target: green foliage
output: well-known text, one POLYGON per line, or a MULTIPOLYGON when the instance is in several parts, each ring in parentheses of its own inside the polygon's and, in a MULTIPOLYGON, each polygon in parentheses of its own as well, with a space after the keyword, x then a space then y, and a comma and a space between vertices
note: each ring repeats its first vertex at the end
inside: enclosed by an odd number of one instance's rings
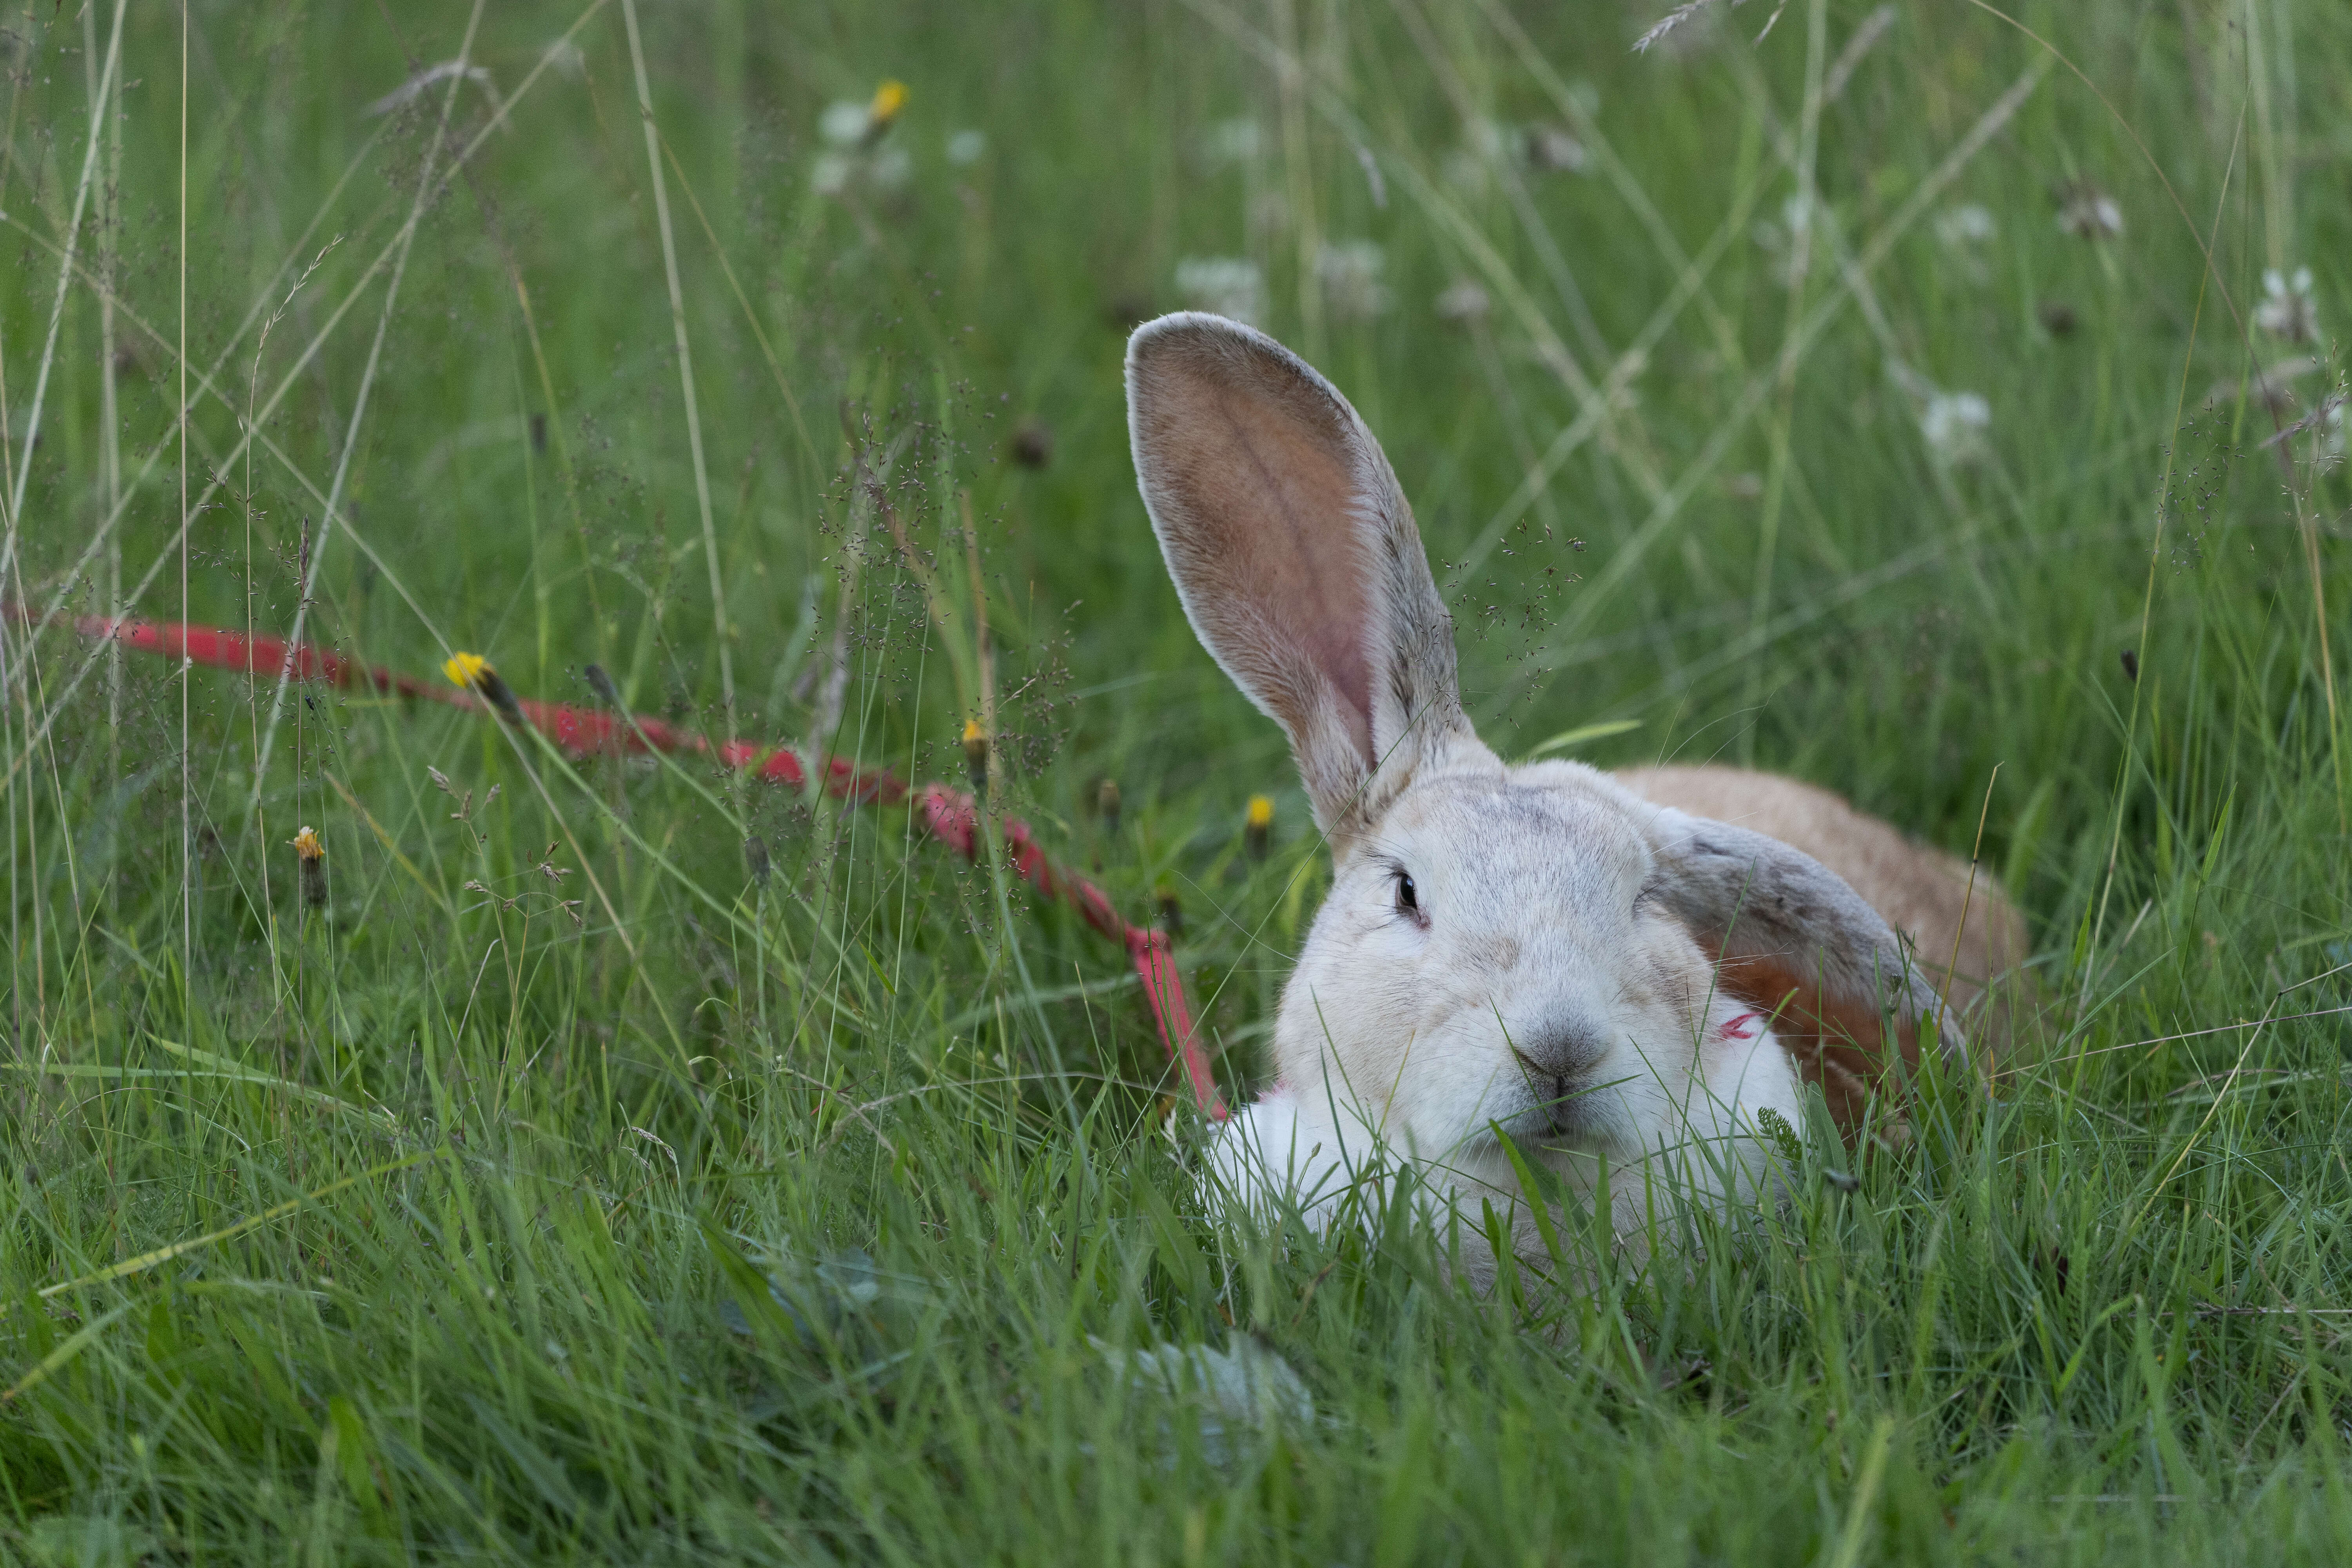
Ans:
POLYGON ((9 14, 0 169, 5 600, 63 618, 4 627, 9 963, 0 1107, 0 1557, 44 1563, 451 1560, 1823 1563, 2343 1561, 2352 1544, 2347 1040, 2352 598, 2332 333, 2352 308, 2352 13, 2322 5, 2029 5, 2019 15, 2082 75, 1982 6, 1716 6, 1634 55, 1658 4, 1143 5, 484 7, 461 74, 462 7, 131 7, 96 4, 9 14), (964 720, 994 711, 993 795, 1140 922, 1174 892, 1185 968, 1241 1097, 1323 873, 1282 745, 1192 642, 1133 492, 1118 378, 1125 326, 1254 277, 1264 322, 1328 372, 1387 444, 1458 617, 1467 701, 1498 751, 1751 763, 1812 778, 2001 876, 2032 922, 2041 1009, 1987 1095, 1930 1082, 1899 1150, 1779 1128, 1787 1204, 1628 1252, 1571 1209, 1484 1296, 1447 1266, 1491 1214, 1427 1222, 1402 1186, 1345 1233, 1212 1225, 1188 1166, 1199 1140, 1122 955, 987 857, 962 862, 885 808, 756 783, 698 760, 570 762, 484 717, 388 695, 175 668, 73 630, 114 610, 304 636, 415 675, 477 651, 526 697, 593 704, 593 663, 640 713, 961 782, 964 720), (310 904, 288 841, 307 824, 327 846, 325 905, 310 904), (1245 800, 1276 796, 1270 854, 1244 853, 1245 800), (910 89, 886 126, 858 120, 886 77, 910 89))

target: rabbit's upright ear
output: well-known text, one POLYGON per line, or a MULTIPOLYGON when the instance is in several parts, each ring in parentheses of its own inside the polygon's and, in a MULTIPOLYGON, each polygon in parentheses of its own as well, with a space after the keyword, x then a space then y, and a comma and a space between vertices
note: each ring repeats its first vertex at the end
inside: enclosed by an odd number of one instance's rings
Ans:
POLYGON ((1900 1059, 1916 1062, 1923 1036, 1934 1039, 1953 1066, 1966 1063, 1966 1043, 1948 1022, 1930 978, 1885 919, 1841 878, 1810 856, 1766 835, 1670 809, 1659 811, 1647 826, 1656 861, 1655 896, 1719 962, 1719 981, 1727 992, 1777 1015, 1775 1027, 1806 1075, 1820 1083, 1842 1122, 1859 1112, 1864 1094, 1900 1059), (1896 1029, 1890 1042, 1881 1026, 1882 1007, 1892 1010, 1896 1029))
POLYGON ((1261 332, 1221 317, 1184 312, 1150 321, 1133 334, 1126 361, 1130 439, 1143 498, 1185 612, 1204 646, 1255 703, 1286 729, 1319 826, 1337 840, 1366 830, 1416 772, 1465 753, 1484 753, 1460 709, 1451 619, 1436 592, 1411 510, 1379 446, 1348 402, 1312 368, 1261 332))

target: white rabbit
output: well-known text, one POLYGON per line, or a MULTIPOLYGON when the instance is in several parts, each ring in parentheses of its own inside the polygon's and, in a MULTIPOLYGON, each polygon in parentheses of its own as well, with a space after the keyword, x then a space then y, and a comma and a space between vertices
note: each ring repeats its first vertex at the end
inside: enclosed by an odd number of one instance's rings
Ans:
POLYGON ((1321 1223, 1376 1148, 1415 1163, 1432 1193, 1461 1197, 1474 1224, 1484 1195, 1502 1213, 1522 1195, 1494 1128, 1589 1196, 1607 1169, 1612 1224, 1629 1234, 1668 1190, 1726 1205, 1756 1200, 1768 1179, 1767 1110, 1800 1127, 1810 1079, 1848 1125, 1894 1059, 1916 1060, 1922 1034, 1961 1057, 1952 1010, 1974 999, 1992 963, 2022 955, 2016 913, 1981 879, 1973 895, 1980 930, 1944 998, 1929 974, 1961 948, 1965 871, 1811 786, 1729 769, 1661 769, 1620 779, 1565 760, 1509 766, 1478 739, 1459 705, 1452 623, 1433 584, 1410 509, 1379 446, 1348 402, 1314 370, 1260 331, 1216 316, 1181 312, 1144 324, 1130 340, 1126 375, 1132 451, 1148 511, 1187 616, 1211 654, 1259 708, 1283 726, 1334 864, 1333 882, 1282 996, 1273 1044, 1277 1086, 1214 1134, 1209 1167, 1230 1196, 1255 1203, 1286 1190, 1321 1223), (1935 949, 1926 963, 1907 952, 1883 910, 1935 949), (1830 866, 1853 868, 1874 894, 1868 901, 1830 866))

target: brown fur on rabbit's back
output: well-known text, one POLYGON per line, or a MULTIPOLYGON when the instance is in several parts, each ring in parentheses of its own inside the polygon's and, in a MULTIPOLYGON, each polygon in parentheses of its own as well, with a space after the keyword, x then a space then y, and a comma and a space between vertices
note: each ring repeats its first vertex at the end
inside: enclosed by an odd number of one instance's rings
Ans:
MULTIPOLYGON (((1831 791, 1780 775, 1725 766, 1662 766, 1621 771, 1615 779, 1648 801, 1766 834, 1814 858, 1840 876, 1894 928, 1912 939, 1918 961, 1942 991, 1948 977, 1948 1001, 1983 1064, 2008 1052, 2023 993, 2021 968, 2030 952, 2024 921, 1985 867, 1978 867, 1971 893, 1969 864, 1946 851, 1914 842, 1885 822, 1858 812, 1831 791)), ((1801 1068, 1822 1087, 1842 1121, 1859 1108, 1865 1079, 1874 1076, 1863 1053, 1838 1048, 1823 1038, 1811 1053, 1791 1041, 1801 1068)), ((1780 1005, 1788 990, 1781 981, 1752 977, 1760 1005, 1780 1005), (1778 985, 1780 995, 1760 994, 1778 985)), ((1812 1013, 1801 994, 1787 1014, 1812 1013)), ((1748 988, 1727 973, 1727 984, 1743 992, 1748 988)))

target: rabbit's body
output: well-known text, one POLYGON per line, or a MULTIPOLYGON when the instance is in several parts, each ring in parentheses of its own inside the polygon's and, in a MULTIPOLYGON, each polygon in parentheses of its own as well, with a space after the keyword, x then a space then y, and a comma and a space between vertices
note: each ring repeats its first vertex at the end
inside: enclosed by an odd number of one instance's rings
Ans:
MULTIPOLYGON (((1919 844, 1882 820, 1862 813, 1828 789, 1787 777, 1733 766, 1667 766, 1622 770, 1615 778, 1645 801, 1759 832, 1813 858, 1848 884, 1911 944, 1913 957, 1968 1037, 1990 1056, 2005 1051, 2011 1038, 2013 993, 2026 990, 2021 979, 2003 985, 2030 955, 2024 921, 1989 872, 1938 848, 1919 844)), ((1799 1005, 1780 1009, 1784 1044, 1806 1058, 1807 1076, 1819 1080, 1832 1111, 1848 1124, 1858 1115, 1876 1076, 1869 1060, 1842 1041, 1790 1026, 1818 1000, 1800 996, 1799 1005)))
MULTIPOLYGON (((1403 497, 1377 444, 1337 390, 1269 338, 1222 318, 1184 314, 1139 328, 1128 359, 1130 434, 1143 494, 1181 598, 1203 643, 1255 703, 1284 726, 1334 861, 1333 883, 1283 994, 1274 1040, 1277 1088, 1215 1136, 1211 1168, 1244 1200, 1286 1193, 1324 1219, 1376 1150, 1413 1160, 1434 1190, 1510 1208, 1518 1193, 1502 1135, 1590 1194, 1607 1171, 1614 1222, 1632 1230, 1670 1189, 1717 1205, 1752 1200, 1768 1178, 1767 1110, 1798 1123, 1811 1079, 1847 1127, 1894 1061, 1913 1058, 1946 1005, 1895 928, 1948 942, 1960 925, 1948 862, 1809 785, 1728 769, 1657 769, 1616 779, 1574 762, 1507 765, 1477 738, 1458 702, 1452 630, 1403 497)), ((2013 938, 2014 912, 1982 886, 1983 930, 2013 938)), ((2000 949, 1963 938, 1961 972, 1980 982, 2000 949)))

